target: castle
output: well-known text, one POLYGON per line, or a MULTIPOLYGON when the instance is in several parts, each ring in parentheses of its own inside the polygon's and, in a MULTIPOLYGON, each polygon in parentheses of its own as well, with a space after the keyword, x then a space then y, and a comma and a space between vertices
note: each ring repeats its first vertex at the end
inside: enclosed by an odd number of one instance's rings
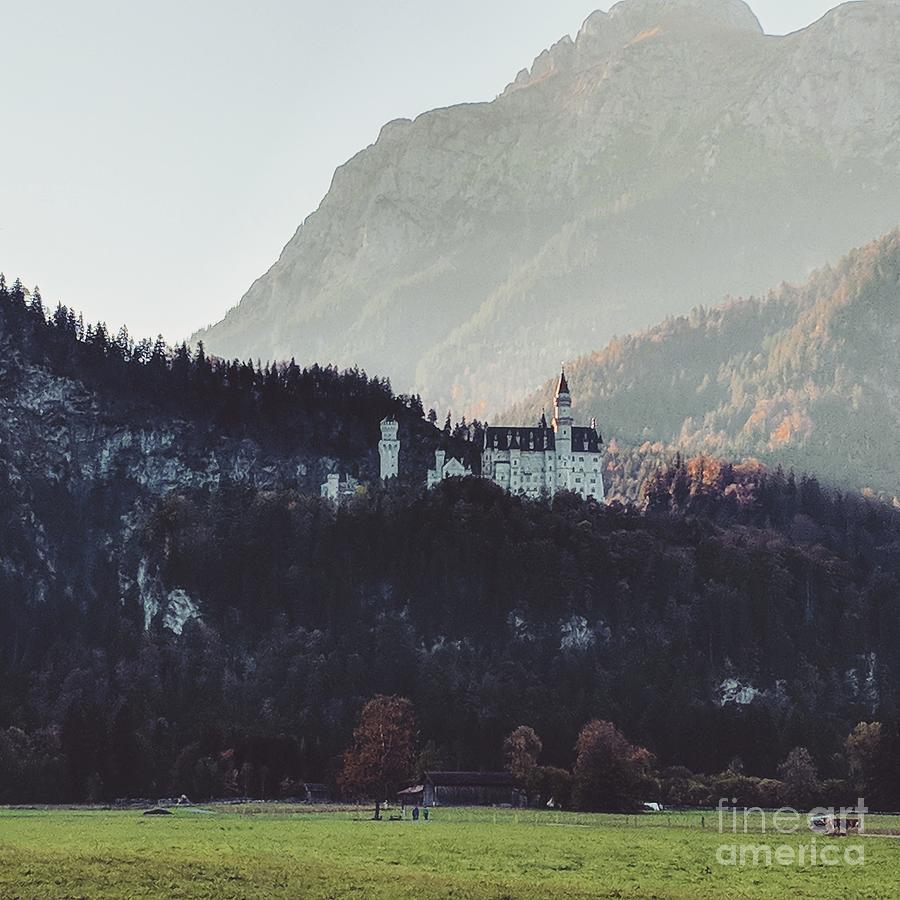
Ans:
POLYGON ((383 481, 398 477, 399 471, 399 464, 400 442, 398 438, 398 423, 392 415, 381 421, 380 426, 382 436, 378 446, 380 461, 380 476, 383 481))
POLYGON ((447 459, 445 450, 435 450, 435 468, 427 471, 427 488, 432 488, 438 485, 443 480, 456 477, 471 477, 473 473, 471 469, 458 459, 454 458, 447 459))
POLYGON ((572 400, 564 370, 556 391, 555 414, 551 427, 543 414, 537 427, 491 427, 486 430, 482 458, 482 477, 490 479, 510 492, 531 497, 552 496, 559 491, 571 491, 585 498, 605 499, 602 474, 603 442, 594 422, 588 427, 575 427, 572 415, 572 400))
MULTIPOLYGON (((559 380, 555 401, 555 415, 550 426, 544 414, 536 427, 488 427, 485 431, 482 455, 482 477, 492 481, 511 493, 536 498, 553 496, 560 491, 568 491, 603 502, 605 497, 602 473, 604 450, 603 441, 593 421, 589 427, 574 426, 571 395, 564 370, 559 380)), ((400 449, 398 422, 391 416, 380 422, 381 438, 378 445, 381 480, 387 481, 398 477, 400 449)), ((444 450, 436 450, 435 467, 427 472, 427 487, 431 489, 447 478, 472 476, 472 472, 462 461, 447 457, 444 450)), ((349 477, 343 482, 338 475, 331 475, 322 488, 321 495, 335 502, 359 492, 359 483, 349 477)))

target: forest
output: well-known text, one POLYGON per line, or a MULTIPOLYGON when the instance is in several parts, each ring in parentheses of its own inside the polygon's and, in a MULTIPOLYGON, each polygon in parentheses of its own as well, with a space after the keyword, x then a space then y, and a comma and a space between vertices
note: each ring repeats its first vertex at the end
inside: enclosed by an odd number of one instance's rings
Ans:
MULTIPOLYGON (((856 490, 868 488, 891 499, 900 493, 900 366, 900 232, 895 231, 816 272, 802 285, 784 284, 761 298, 733 299, 719 307, 694 309, 689 315, 673 318, 647 331, 618 338, 599 351, 566 365, 567 376, 582 417, 598 416, 605 437, 630 447, 658 441, 676 450, 734 458, 755 457, 770 465, 810 471, 838 486, 856 490)), ((555 385, 548 381, 541 391, 519 403, 507 416, 510 422, 552 400, 555 385)))
MULTIPOLYGON (((653 760, 654 771, 702 787, 681 792, 697 801, 707 784, 687 775, 725 773, 775 780, 796 748, 806 748, 821 780, 846 780, 853 775, 845 741, 858 724, 879 722, 889 748, 900 720, 900 510, 871 498, 824 488, 815 477, 704 456, 660 460, 632 501, 600 505, 563 494, 546 503, 513 497, 478 479, 453 480, 428 493, 418 478, 378 487, 335 508, 300 481, 271 489, 228 478, 154 494, 116 467, 99 476, 59 479, 26 467, 10 439, 0 444, 0 802, 82 801, 171 795, 292 796, 304 781, 325 782, 334 790, 361 709, 375 694, 406 697, 415 713, 416 768, 502 768, 505 737, 524 724, 541 736, 543 768, 568 772, 587 723, 609 722, 653 760), (141 571, 166 595, 188 596, 197 609, 174 629, 141 600, 141 571)), ((386 383, 355 373, 230 363, 100 335, 61 309, 49 316, 16 285, 0 296, 0 385, 8 395, 21 380, 76 379, 93 391, 92 418, 174 416, 277 444, 294 428, 298 447, 364 444, 372 422, 390 412, 405 417, 423 460, 439 440, 455 440, 432 426, 415 398, 393 398, 386 383)), ((15 408, 2 433, 15 435, 15 408)))
POLYGON ((375 460, 374 439, 380 419, 393 414, 410 439, 407 446, 420 466, 433 462, 433 449, 441 439, 459 453, 466 452, 460 441, 454 442, 448 425, 442 433, 432 426, 437 413, 426 417, 420 396, 394 395, 388 378, 370 377, 358 369, 340 371, 330 366, 299 367, 295 361, 272 363, 223 359, 207 356, 201 343, 191 351, 185 342, 171 349, 161 338, 134 340, 123 325, 113 336, 104 323, 85 324, 81 315, 61 304, 50 313, 44 306, 39 287, 29 292, 18 279, 10 286, 0 273, 0 373, 6 393, 34 376, 35 369, 52 373, 54 378, 73 380, 99 394, 105 416, 116 415, 131 422, 143 418, 188 420, 192 426, 236 439, 248 438, 282 453, 334 456, 355 463, 361 475, 370 474, 375 460))
POLYGON ((664 473, 648 492, 647 509, 605 508, 563 495, 550 504, 523 502, 475 479, 449 484, 428 494, 407 488, 377 491, 337 510, 294 492, 261 496, 238 486, 193 496, 169 496, 159 503, 139 536, 146 552, 161 564, 164 581, 200 599, 202 613, 176 635, 156 621, 144 632, 142 610, 100 595, 89 608, 17 609, 12 579, 3 579, 3 658, 18 665, 3 672, 2 717, 8 751, 31 762, 1 788, 6 799, 79 799, 204 790, 202 777, 215 778, 222 755, 235 756, 241 795, 274 796, 276 787, 258 780, 267 769, 288 780, 333 781, 359 708, 376 691, 409 697, 416 709, 421 753, 431 767, 496 768, 504 734, 523 721, 541 733, 547 764, 568 767, 580 728, 595 717, 611 720, 668 766, 718 773, 739 758, 748 773, 772 777, 793 746, 809 747, 823 776, 840 778, 842 742, 859 721, 897 722, 900 529, 897 511, 856 497, 829 494, 814 482, 764 472, 716 471, 707 459, 664 473), (728 697, 736 684, 747 685, 743 697, 728 697))

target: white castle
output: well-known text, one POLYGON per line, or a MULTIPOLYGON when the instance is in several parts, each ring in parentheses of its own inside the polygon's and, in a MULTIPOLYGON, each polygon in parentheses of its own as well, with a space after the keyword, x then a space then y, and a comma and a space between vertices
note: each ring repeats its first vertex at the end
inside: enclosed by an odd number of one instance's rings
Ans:
MULTIPOLYGON (((549 427, 544 414, 536 427, 490 427, 485 430, 482 454, 482 477, 492 481, 511 493, 536 498, 553 496, 560 491, 568 491, 601 501, 605 498, 602 473, 604 450, 603 441, 593 421, 589 427, 575 427, 571 411, 572 401, 564 370, 557 387, 554 419, 549 427)), ((381 438, 378 444, 381 480, 386 481, 398 478, 401 443, 398 436, 399 427, 395 417, 389 416, 380 422, 381 438)), ((436 450, 435 467, 427 472, 427 487, 432 488, 448 478, 473 476, 472 470, 456 458, 448 458, 445 450, 436 450)), ((337 503, 364 490, 354 478, 331 474, 321 488, 322 497, 337 503)))
POLYGON ((381 421, 380 426, 382 436, 378 446, 380 461, 380 478, 385 481, 392 478, 397 478, 399 473, 399 464, 400 442, 398 438, 398 423, 392 415, 381 421))
POLYGON ((435 450, 435 468, 427 471, 427 486, 430 490, 444 480, 456 477, 471 477, 473 473, 471 469, 458 459, 452 457, 447 459, 445 450, 435 450))
MULTIPOLYGON (((380 462, 380 476, 383 481, 397 478, 399 473, 400 442, 398 436, 399 424, 393 416, 389 416, 380 422, 381 438, 378 447, 380 462)), ((330 473, 320 488, 320 496, 336 505, 364 493, 366 489, 357 479, 349 475, 343 476, 339 473, 330 473)))
POLYGON ((493 481, 510 492, 531 497, 552 496, 559 491, 571 491, 585 498, 605 499, 602 474, 603 442, 594 422, 588 427, 575 427, 571 412, 572 400, 564 370, 560 377, 556 398, 556 407, 552 427, 548 427, 544 414, 536 427, 491 427, 486 430, 482 458, 482 477, 493 481))
POLYGON ((336 504, 360 494, 362 487, 357 479, 349 475, 342 478, 338 472, 327 475, 327 481, 321 485, 320 493, 322 498, 336 504))

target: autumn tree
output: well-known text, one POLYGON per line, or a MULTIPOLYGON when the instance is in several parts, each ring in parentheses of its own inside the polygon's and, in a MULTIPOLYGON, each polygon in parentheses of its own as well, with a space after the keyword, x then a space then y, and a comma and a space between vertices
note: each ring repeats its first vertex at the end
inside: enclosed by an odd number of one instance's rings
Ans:
POLYGON ((789 805, 797 809, 809 808, 814 802, 820 787, 817 769, 810 753, 805 747, 795 747, 779 767, 778 772, 783 784, 783 800, 789 805))
POLYGON ((521 725, 508 735, 504 742, 503 747, 506 769, 520 782, 526 782, 535 769, 543 747, 542 743, 539 737, 531 727, 525 725, 521 725))
POLYGON ((574 771, 573 799, 576 806, 583 810, 620 811, 636 808, 639 804, 639 791, 642 781, 651 768, 652 757, 645 748, 631 744, 612 722, 595 720, 585 725, 578 738, 576 745, 577 756, 574 771))
POLYGON ((344 753, 343 764, 338 780, 343 791, 351 795, 375 797, 375 819, 381 819, 381 804, 384 799, 393 794, 410 778, 415 766, 415 720, 411 702, 404 697, 377 695, 365 704, 354 732, 352 746, 344 753))
POLYGON ((862 722, 857 725, 846 739, 845 744, 846 755, 850 774, 858 788, 866 793, 870 792, 882 741, 882 726, 880 722, 866 723, 862 722))

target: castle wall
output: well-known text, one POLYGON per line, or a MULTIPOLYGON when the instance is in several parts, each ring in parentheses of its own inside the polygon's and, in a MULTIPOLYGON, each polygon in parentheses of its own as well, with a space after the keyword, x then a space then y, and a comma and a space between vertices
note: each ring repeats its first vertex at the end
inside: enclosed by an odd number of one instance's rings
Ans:
POLYGON ((562 454, 553 451, 534 451, 486 449, 483 454, 483 477, 493 481, 510 492, 536 498, 546 495, 553 496, 557 491, 568 490, 577 493, 586 498, 605 499, 602 478, 603 452, 586 452, 562 454))

